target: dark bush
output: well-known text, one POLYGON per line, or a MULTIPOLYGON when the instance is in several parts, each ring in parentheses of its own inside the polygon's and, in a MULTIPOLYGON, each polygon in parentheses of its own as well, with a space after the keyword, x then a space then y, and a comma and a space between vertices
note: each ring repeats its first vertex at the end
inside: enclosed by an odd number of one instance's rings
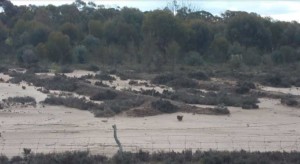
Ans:
POLYGON ((9 164, 9 159, 5 156, 0 154, 0 164, 9 164))
POLYGON ((291 83, 293 83, 288 79, 283 77, 283 76, 276 74, 278 75, 268 76, 264 79, 263 84, 266 85, 274 87, 284 87, 286 88, 291 87, 291 83))
POLYGON ((162 74, 164 75, 160 75, 156 76, 153 80, 152 78, 152 83, 157 84, 166 84, 176 79, 177 77, 178 79, 178 76, 173 74, 162 74))
POLYGON ((32 105, 36 105, 36 100, 32 97, 28 96, 22 97, 17 96, 15 97, 8 97, 8 98, 3 100, 3 102, 5 102, 11 105, 18 104, 20 104, 25 105, 23 104, 32 105))
POLYGON ((138 81, 132 80, 130 80, 129 83, 129 85, 138 85, 138 81))
POLYGON ((98 101, 103 100, 109 100, 113 99, 117 97, 117 93, 113 92, 115 91, 108 90, 104 90, 106 91, 100 91, 94 95, 90 97, 90 100, 94 100, 98 101))
POLYGON ((104 87, 108 87, 110 86, 105 84, 101 81, 96 81, 95 84, 97 86, 104 87))
POLYGON ((69 97, 61 97, 49 96, 51 97, 47 97, 44 101, 45 104, 54 105, 62 105, 68 107, 75 108, 83 110, 91 110, 89 111, 96 110, 103 110, 103 107, 99 104, 94 103, 90 102, 83 98, 69 97))
POLYGON ((221 115, 226 114, 230 114, 230 112, 226 106, 222 105, 219 105, 217 106, 212 109, 215 114, 223 114, 221 115))
POLYGON ((138 92, 138 91, 135 93, 140 93, 144 95, 148 95, 156 97, 160 97, 163 95, 161 94, 157 91, 154 89, 148 90, 140 89, 142 90, 138 92))
POLYGON ((169 152, 154 152, 151 154, 147 152, 140 151, 136 153, 128 152, 123 152, 123 154, 117 153, 112 158, 108 158, 104 156, 100 155, 92 155, 88 152, 85 151, 81 152, 66 152, 62 153, 40 154, 31 154, 28 159, 18 156, 9 159, 5 156, 1 155, 0 160, 1 164, 21 164, 25 163, 36 164, 76 164, 80 163, 85 164, 111 164, 118 163, 122 164, 141 163, 170 163, 174 164, 191 163, 200 163, 217 164, 222 163, 229 164, 241 164, 239 163, 248 164, 263 164, 268 163, 277 164, 286 163, 290 164, 294 163, 296 164, 300 163, 300 152, 282 152, 278 151, 268 152, 247 152, 243 150, 239 151, 202 151, 198 150, 194 152, 190 150, 184 150, 186 151, 178 152, 171 151, 169 152))
POLYGON ((94 65, 89 65, 87 68, 88 71, 91 71, 96 72, 100 70, 100 68, 98 66, 94 65))
POLYGON ((135 98, 119 99, 106 101, 102 104, 101 105, 104 109, 108 109, 116 113, 120 113, 124 111, 129 110, 129 109, 137 107, 141 105, 145 102, 145 99, 141 97, 137 97, 135 98))
POLYGON ((287 96, 283 98, 281 98, 281 104, 283 104, 289 106, 293 106, 294 107, 298 105, 299 104, 296 98, 292 96, 287 96))
POLYGON ((250 88, 244 86, 240 86, 236 88, 235 91, 236 93, 240 94, 244 94, 249 93, 250 89, 250 88))
POLYGON ((0 71, 1 73, 5 73, 8 72, 8 68, 4 66, 0 66, 0 71))
POLYGON ((39 87, 43 87, 49 90, 56 90, 67 91, 71 92, 75 91, 78 87, 77 83, 79 80, 75 78, 70 78, 63 75, 57 75, 53 77, 45 78, 40 78, 34 74, 26 73, 25 74, 16 73, 10 75, 14 77, 8 81, 12 82, 10 83, 20 83, 21 81, 25 81, 28 83, 32 83, 34 86, 39 87))
POLYGON ((178 111, 180 109, 177 106, 173 105, 170 101, 164 100, 155 100, 157 101, 153 101, 151 104, 151 105, 153 108, 158 110, 164 113, 174 113, 178 111))
POLYGON ((188 77, 191 78, 199 80, 209 80, 209 77, 207 76, 208 75, 203 72, 199 71, 197 72, 193 72, 188 74, 188 77))
POLYGON ((254 83, 250 82, 238 82, 237 87, 235 90, 236 93, 240 94, 244 94, 249 93, 250 89, 255 89, 256 87, 254 83))
POLYGON ((58 70, 57 74, 58 73, 72 73, 74 71, 71 67, 63 66, 58 70))
POLYGON ((95 77, 96 79, 101 80, 112 81, 116 80, 114 77, 108 74, 96 74, 95 77))
POLYGON ((36 65, 38 66, 31 67, 27 69, 26 73, 48 73, 49 72, 49 68, 45 67, 43 67, 36 65))
POLYGON ((177 88, 197 88, 199 86, 197 81, 196 81, 192 79, 186 78, 179 78, 175 79, 170 82, 169 83, 170 86, 177 88))

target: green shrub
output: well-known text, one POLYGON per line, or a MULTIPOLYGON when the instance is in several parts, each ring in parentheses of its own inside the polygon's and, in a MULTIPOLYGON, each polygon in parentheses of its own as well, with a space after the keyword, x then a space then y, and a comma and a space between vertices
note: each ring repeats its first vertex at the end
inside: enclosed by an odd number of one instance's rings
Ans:
POLYGON ((164 113, 174 113, 178 111, 180 109, 175 105, 173 105, 170 101, 164 100, 155 100, 157 101, 153 101, 151 104, 151 105, 153 108, 158 110, 164 113))

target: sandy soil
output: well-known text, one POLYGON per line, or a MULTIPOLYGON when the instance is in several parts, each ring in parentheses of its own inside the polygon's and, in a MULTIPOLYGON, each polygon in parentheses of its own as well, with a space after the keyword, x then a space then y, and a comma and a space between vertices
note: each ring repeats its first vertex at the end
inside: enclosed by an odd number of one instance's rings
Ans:
MULTIPOLYGON (((59 152, 69 150, 89 150, 93 153, 108 155, 116 153, 117 147, 113 137, 112 125, 116 123, 118 130, 118 136, 126 151, 136 151, 140 149, 152 152, 161 150, 168 151, 174 150, 179 151, 186 149, 215 150, 238 150, 243 149, 251 151, 287 151, 296 150, 300 151, 300 109, 285 107, 280 104, 280 100, 270 99, 261 99, 260 110, 243 110, 239 108, 230 108, 231 116, 196 115, 184 113, 167 114, 149 117, 132 117, 118 116, 111 118, 95 118, 92 113, 85 111, 58 106, 42 106, 23 108, 10 108, 0 110, 0 153, 4 154, 8 156, 21 155, 24 148, 31 148, 33 152, 59 152), (175 117, 180 114, 184 116, 183 121, 179 123, 175 117)), ((1 99, 11 96, 30 96, 35 97, 38 101, 42 101, 47 96, 35 90, 34 86, 26 86, 25 90, 21 89, 24 84, 18 85, 4 83, 0 83, 1 99)))
POLYGON ((300 95, 300 89, 298 87, 284 88, 277 88, 265 86, 261 86, 261 89, 265 91, 279 92, 281 93, 295 95, 300 95))

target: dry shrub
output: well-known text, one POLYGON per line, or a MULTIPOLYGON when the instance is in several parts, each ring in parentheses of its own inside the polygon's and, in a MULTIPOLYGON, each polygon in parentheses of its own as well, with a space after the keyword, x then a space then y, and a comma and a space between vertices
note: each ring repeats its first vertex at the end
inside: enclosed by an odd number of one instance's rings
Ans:
POLYGON ((109 100, 113 99, 117 97, 117 93, 113 91, 109 90, 104 90, 106 91, 100 91, 92 96, 91 95, 90 100, 94 100, 98 101, 103 100, 109 100))
POLYGON ((151 104, 151 105, 153 108, 158 110, 164 113, 174 113, 178 111, 179 110, 178 106, 174 105, 169 101, 165 100, 160 100, 162 99, 154 101, 151 104))

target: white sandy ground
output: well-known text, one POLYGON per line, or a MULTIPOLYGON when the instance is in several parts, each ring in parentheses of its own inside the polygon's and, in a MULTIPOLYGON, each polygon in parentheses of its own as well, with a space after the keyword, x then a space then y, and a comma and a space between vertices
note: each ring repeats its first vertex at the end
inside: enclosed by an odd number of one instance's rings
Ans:
POLYGON ((298 87, 294 87, 294 86, 290 88, 277 88, 265 86, 261 86, 261 89, 265 91, 278 92, 280 92, 285 94, 298 95, 299 97, 300 93, 300 88, 298 87))
MULTIPOLYGON (((230 108, 231 116, 197 115, 183 113, 167 114, 149 117, 143 117, 137 118, 122 116, 118 116, 111 118, 95 118, 92 113, 85 111, 58 106, 42 106, 23 108, 12 108, 0 110, 0 153, 4 154, 10 157, 16 155, 21 155, 23 148, 31 148, 33 152, 60 152, 69 150, 89 150, 93 153, 98 154, 111 155, 117 152, 117 147, 113 137, 112 125, 117 124, 119 139, 126 151, 136 151, 140 149, 151 152, 160 150, 169 151, 173 150, 180 151, 186 149, 199 150, 238 150, 242 149, 252 151, 290 151, 295 150, 300 151, 300 109, 285 107, 280 104, 280 100, 270 99, 261 99, 260 110, 243 110, 239 108, 230 108), (180 114, 184 116, 183 122, 178 122, 175 117, 180 114)), ((0 93, 1 99, 11 96, 30 96, 34 97, 39 101, 44 99, 46 95, 35 90, 34 86, 26 86, 25 91, 20 87, 25 84, 19 85, 4 83, 0 83, 0 93)))

